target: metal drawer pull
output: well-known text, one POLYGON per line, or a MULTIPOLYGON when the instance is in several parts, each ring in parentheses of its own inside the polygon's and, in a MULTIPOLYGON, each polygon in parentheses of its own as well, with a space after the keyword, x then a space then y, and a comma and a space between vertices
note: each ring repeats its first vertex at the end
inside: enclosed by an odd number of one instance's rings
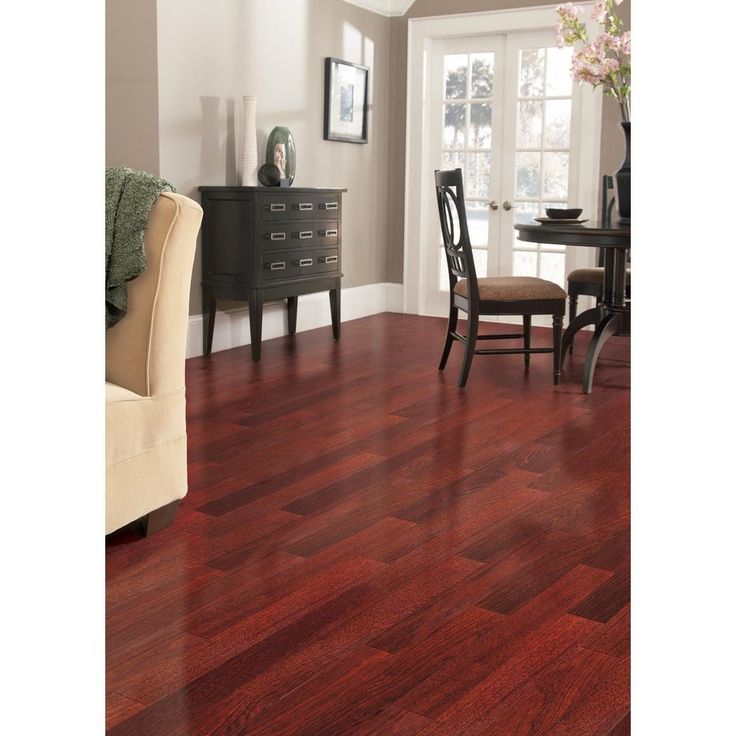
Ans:
POLYGON ((270 211, 273 212, 285 212, 287 206, 283 203, 279 203, 277 204, 270 204, 270 211))
POLYGON ((285 240, 286 238, 286 233, 284 232, 272 232, 267 235, 268 239, 273 240, 271 241, 280 240, 285 240))
MULTIPOLYGON (((313 209, 313 203, 298 203, 298 210, 301 211, 312 211, 313 209)), ((297 205, 294 205, 294 208, 297 209, 297 205)))
POLYGON ((338 233, 337 229, 330 229, 326 230, 323 230, 319 231, 320 236, 327 237, 336 237, 338 233))
POLYGON ((312 266, 313 264, 313 259, 311 258, 304 258, 306 259, 301 259, 297 262, 299 267, 312 266))
POLYGON ((298 234, 299 239, 309 239, 313 237, 313 231, 300 231, 298 234))
POLYGON ((338 208, 338 202, 326 202, 320 204, 320 208, 322 209, 329 210, 337 210, 338 208))
POLYGON ((321 256, 320 261, 327 264, 335 263, 339 260, 337 255, 332 255, 330 256, 321 256))
POLYGON ((285 270, 286 266, 285 260, 278 262, 272 262, 266 266, 266 267, 272 271, 281 270, 285 270))

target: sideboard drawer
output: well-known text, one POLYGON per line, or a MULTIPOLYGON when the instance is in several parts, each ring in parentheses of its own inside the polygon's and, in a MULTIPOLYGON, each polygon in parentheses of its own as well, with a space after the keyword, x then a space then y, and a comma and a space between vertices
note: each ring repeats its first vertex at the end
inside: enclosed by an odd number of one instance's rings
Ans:
POLYGON ((293 251, 284 251, 264 254, 262 260, 262 276, 265 281, 274 281, 323 274, 338 273, 340 267, 338 249, 333 247, 328 249, 316 249, 293 251))
POLYGON ((338 218, 341 208, 341 198, 339 194, 331 195, 317 195, 309 193, 301 194, 291 194, 283 193, 279 190, 276 194, 262 194, 259 199, 260 204, 258 208, 259 218, 264 222, 290 220, 338 218))
POLYGON ((339 233, 339 225, 337 221, 306 221, 304 222, 296 222, 264 223, 261 227, 262 242, 264 250, 282 249, 286 247, 292 247, 337 246, 339 233))

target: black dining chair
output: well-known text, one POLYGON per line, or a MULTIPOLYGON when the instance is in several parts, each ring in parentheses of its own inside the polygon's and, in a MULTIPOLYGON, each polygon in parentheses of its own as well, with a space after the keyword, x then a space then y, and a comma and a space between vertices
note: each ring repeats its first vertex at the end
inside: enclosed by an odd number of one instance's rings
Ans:
MULTIPOLYGON (((603 296, 604 276, 604 249, 598 249, 597 267, 582 268, 571 271, 567 277, 567 288, 569 304, 568 319, 568 324, 574 320, 577 314, 578 298, 582 296, 590 296, 596 298, 596 307, 600 302, 603 296)), ((609 202, 609 192, 613 187, 613 177, 605 174, 602 181, 601 223, 604 228, 610 226, 612 210, 615 203, 615 198, 611 197, 609 202)), ((627 268, 626 279, 626 297, 630 300, 630 269, 627 268)), ((573 352, 574 337, 570 340, 569 353, 573 352)))
POLYGON ((556 386, 559 381, 562 357, 561 351, 562 323, 565 312, 566 292, 556 284, 539 278, 515 276, 477 278, 468 229, 464 198, 462 172, 460 168, 449 171, 435 171, 435 184, 439 216, 450 284, 450 304, 447 334, 438 370, 444 370, 453 342, 458 341, 466 345, 458 383, 459 387, 465 387, 474 355, 503 354, 524 354, 524 367, 528 370, 531 353, 553 353, 553 379, 556 386), (523 315, 523 333, 477 335, 480 315, 523 315), (533 315, 553 315, 553 348, 531 348, 531 319, 533 315), (476 349, 476 340, 515 339, 523 338, 523 348, 476 349), (467 336, 460 335, 456 330, 460 309, 467 314, 467 336))

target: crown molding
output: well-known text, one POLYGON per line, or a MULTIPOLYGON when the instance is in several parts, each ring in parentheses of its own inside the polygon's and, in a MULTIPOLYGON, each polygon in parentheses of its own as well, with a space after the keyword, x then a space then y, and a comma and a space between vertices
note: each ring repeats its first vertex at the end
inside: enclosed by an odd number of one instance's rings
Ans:
POLYGON ((399 16, 403 16, 415 1, 413 0, 343 0, 343 1, 356 6, 387 17, 399 16))

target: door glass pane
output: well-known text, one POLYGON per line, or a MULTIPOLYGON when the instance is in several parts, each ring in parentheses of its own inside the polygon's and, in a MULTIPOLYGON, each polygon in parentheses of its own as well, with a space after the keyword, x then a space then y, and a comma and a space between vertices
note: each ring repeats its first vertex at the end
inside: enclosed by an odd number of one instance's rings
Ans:
POLYGON ((492 96, 493 92, 494 54, 492 51, 487 53, 470 54, 471 70, 471 98, 488 98, 492 96))
POLYGON ((552 47, 547 49, 547 72, 545 93, 549 96, 568 96, 572 94, 572 77, 571 70, 573 50, 571 47, 559 48, 552 47))
POLYGON ((445 105, 444 121, 443 144, 445 148, 463 148, 465 144, 466 106, 464 103, 453 103, 445 105))
MULTIPOLYGON (((544 47, 519 51, 519 83, 516 98, 517 112, 515 138, 516 182, 515 223, 527 223, 544 214, 547 207, 567 207, 571 132, 572 88, 570 69, 572 56, 570 49, 544 47)), ((513 242, 513 273, 519 275, 540 276, 563 286, 565 273, 565 247, 524 243, 515 238, 513 242)))
POLYGON ((545 103, 545 122, 544 141, 545 147, 556 148, 568 148, 570 144, 571 110, 571 99, 564 100, 547 100, 545 103))
POLYGON ((444 86, 446 99, 465 98, 467 95, 467 72, 468 58, 467 54, 453 54, 444 56, 444 86))
POLYGON ((442 170, 453 170, 457 168, 465 169, 465 154, 461 152, 442 152, 442 170))
POLYGON ((540 193, 541 165, 541 153, 519 152, 516 157, 516 196, 525 198, 539 197, 540 193))
POLYGON ((545 48, 537 48, 535 49, 526 49, 519 52, 520 57, 519 82, 519 97, 537 97, 543 95, 544 85, 545 63, 545 48))
POLYGON ((517 136, 516 145, 520 148, 541 148, 543 104, 541 101, 522 101, 518 103, 517 114, 517 136))
POLYGON ((470 105, 470 115, 469 148, 491 148, 491 131, 492 115, 491 106, 487 103, 474 103, 470 105))
POLYGON ((540 255, 540 277, 558 284, 564 288, 565 282, 565 257, 564 253, 556 253, 542 252, 540 255))
POLYGON ((486 199, 490 198, 490 177, 491 157, 490 153, 467 153, 467 172, 465 180, 466 193, 468 197, 486 199))
POLYGON ((539 216, 539 204, 536 202, 517 202, 515 203, 514 216, 514 224, 533 224, 534 218, 539 216))
POLYGON ((471 244, 474 248, 487 247, 488 241, 488 208, 486 204, 481 202, 466 201, 466 212, 468 224, 468 228, 471 244))
POLYGON ((535 251, 522 251, 518 250, 514 252, 513 271, 513 275, 518 276, 526 276, 537 277, 537 260, 538 256, 535 251))
POLYGON ((543 198, 554 198, 567 199, 569 154, 566 152, 556 152, 554 153, 544 153, 544 177, 543 198))

